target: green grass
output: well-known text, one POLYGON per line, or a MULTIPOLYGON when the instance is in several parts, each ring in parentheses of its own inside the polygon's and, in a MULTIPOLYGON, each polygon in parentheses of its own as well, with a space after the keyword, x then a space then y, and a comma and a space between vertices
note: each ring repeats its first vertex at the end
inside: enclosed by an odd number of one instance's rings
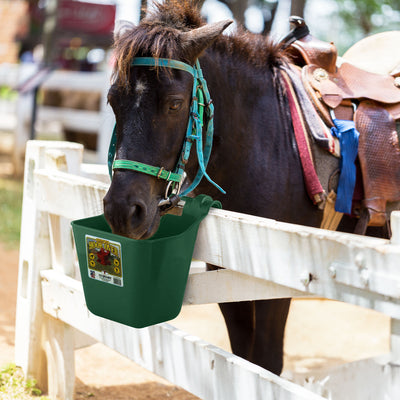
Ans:
POLYGON ((0 369, 0 399, 9 400, 34 400, 38 399, 43 400, 51 400, 45 396, 41 396, 41 391, 36 386, 36 381, 33 379, 25 379, 22 369, 13 364, 8 364, 0 369))
POLYGON ((19 245, 21 218, 22 198, 23 186, 22 181, 18 181, 9 179, 0 179, 0 241, 1 241, 12 248, 17 249, 19 245))
POLYGON ((14 100, 17 98, 18 94, 18 92, 10 87, 6 86, 0 86, 0 99, 9 100, 14 100))

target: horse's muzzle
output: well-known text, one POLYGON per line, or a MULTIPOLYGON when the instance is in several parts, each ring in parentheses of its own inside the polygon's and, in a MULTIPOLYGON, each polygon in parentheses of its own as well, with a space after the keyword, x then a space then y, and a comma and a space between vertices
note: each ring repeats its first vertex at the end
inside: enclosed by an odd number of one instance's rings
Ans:
POLYGON ((147 201, 136 196, 131 193, 122 194, 111 185, 109 190, 103 200, 104 206, 104 215, 111 228, 113 233, 135 239, 145 239, 151 237, 157 231, 160 220, 160 211, 157 202, 151 200, 147 201))

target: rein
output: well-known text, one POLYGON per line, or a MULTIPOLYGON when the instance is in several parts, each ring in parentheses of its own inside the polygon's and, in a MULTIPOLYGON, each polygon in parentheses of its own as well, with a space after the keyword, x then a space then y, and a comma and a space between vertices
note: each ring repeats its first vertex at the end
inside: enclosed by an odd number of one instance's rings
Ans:
POLYGON ((157 58, 138 57, 133 60, 131 64, 133 66, 163 67, 177 69, 190 73, 193 77, 192 101, 190 109, 187 129, 180 156, 176 165, 173 171, 168 171, 161 167, 156 167, 135 161, 118 159, 114 160, 116 148, 116 124, 114 127, 109 149, 108 158, 108 165, 110 177, 112 178, 112 171, 116 169, 125 169, 132 170, 154 176, 159 179, 163 179, 168 182, 165 194, 164 199, 160 201, 159 207, 164 206, 168 207, 176 205, 180 197, 186 195, 196 188, 202 179, 204 177, 225 195, 225 191, 210 178, 206 170, 211 153, 213 137, 213 119, 214 109, 206 83, 198 59, 194 66, 176 60, 157 58), (190 186, 181 193, 181 188, 186 175, 184 171, 189 158, 193 141, 196 142, 196 151, 199 168, 196 175, 190 186), (207 121, 204 146, 203 145, 203 136, 204 116, 207 116, 207 121))

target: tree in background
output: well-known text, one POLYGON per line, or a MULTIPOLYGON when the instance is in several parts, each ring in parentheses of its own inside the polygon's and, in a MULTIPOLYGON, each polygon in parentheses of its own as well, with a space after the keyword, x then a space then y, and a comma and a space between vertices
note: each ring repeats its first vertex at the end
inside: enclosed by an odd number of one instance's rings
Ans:
POLYGON ((264 21, 264 27, 262 31, 262 34, 268 34, 271 30, 273 22, 275 17, 279 2, 279 0, 268 0, 270 1, 262 0, 256 0, 255 2, 257 6, 261 9, 264 21))
MULTIPOLYGON (((219 0, 223 3, 227 5, 230 9, 236 21, 243 26, 245 26, 245 19, 244 15, 246 10, 251 6, 257 6, 261 11, 263 16, 264 22, 264 27, 262 31, 263 34, 266 34, 270 32, 278 8, 279 0, 219 0)), ((291 0, 291 15, 294 15, 302 17, 304 16, 304 11, 306 0, 291 0)))
MULTIPOLYGON (((264 22, 264 26, 261 33, 266 34, 270 32, 278 8, 279 0, 217 0, 221 3, 225 4, 230 10, 234 18, 238 24, 246 28, 245 23, 245 13, 248 8, 252 6, 259 8, 262 14, 264 22)), ((291 0, 291 15, 303 17, 306 3, 307 0, 291 0)), ((145 16, 149 0, 140 0, 140 20, 145 16)), ((206 0, 196 0, 200 7, 203 5, 206 0)), ((150 0, 153 1, 160 1, 158 0, 150 0)))
MULTIPOLYGON (((311 9, 307 11, 308 17, 318 15, 318 9, 323 9, 329 5, 337 9, 336 14, 334 11, 325 18, 330 19, 328 24, 317 18, 317 22, 309 19, 305 21, 314 26, 313 27, 312 33, 320 38, 328 41, 333 40, 332 35, 335 35, 335 40, 342 50, 346 49, 357 41, 368 35, 384 31, 394 30, 398 30, 400 26, 400 0, 317 0, 309 0, 311 9), (331 32, 334 28, 335 32, 331 32)), ((235 18, 239 21, 241 21, 237 13, 243 13, 243 9, 252 5, 255 5, 260 8, 264 16, 264 27, 263 34, 267 34, 271 29, 280 0, 219 0, 226 4, 231 10, 235 18)), ((294 15, 303 17, 308 0, 291 0, 290 15, 294 15)))
POLYGON ((145 0, 140 0, 140 20, 143 19, 146 13, 147 9, 147 1, 145 0))
POLYGON ((338 7, 338 15, 343 21, 350 34, 357 34, 360 30, 361 36, 364 36, 381 31, 385 31, 395 29, 399 29, 400 21, 400 0, 336 0, 338 7))
MULTIPOLYGON (((344 46, 346 46, 361 38, 372 33, 386 30, 399 29, 400 23, 400 0, 312 0, 310 5, 313 9, 324 9, 328 3, 332 12, 321 21, 312 23, 312 21, 308 20, 309 25, 314 25, 313 30, 318 36, 326 40, 332 40, 332 31, 337 28, 344 46)), ((249 7, 254 6, 258 7, 263 15, 264 25, 262 33, 266 34, 270 31, 275 18, 280 0, 218 0, 230 9, 236 21, 243 26, 245 26, 245 12, 249 7)), ((306 6, 307 0, 290 0, 291 7, 290 15, 294 15, 304 17, 304 11, 306 6)), ((144 10, 148 2, 147 0, 141 0, 141 4, 144 10)), ((201 6, 206 0, 197 0, 201 6)), ((319 14, 312 11, 312 15, 319 14)))
MULTIPOLYGON (((230 9, 235 20, 245 28, 245 11, 251 6, 256 6, 261 10, 264 21, 264 27, 261 33, 266 34, 270 32, 276 13, 279 4, 279 0, 218 0, 230 9)), ((295 15, 303 17, 306 0, 291 0, 291 15, 295 15)), ((202 5, 205 0, 198 0, 198 4, 202 5)))
POLYGON ((248 7, 248 0, 220 0, 222 4, 223 3, 228 6, 232 13, 234 18, 240 25, 244 26, 244 14, 246 10, 248 7))

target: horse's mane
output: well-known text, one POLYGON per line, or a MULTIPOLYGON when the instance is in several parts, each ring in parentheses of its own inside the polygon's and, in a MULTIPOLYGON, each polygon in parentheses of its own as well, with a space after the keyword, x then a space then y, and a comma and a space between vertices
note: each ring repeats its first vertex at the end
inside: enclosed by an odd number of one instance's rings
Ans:
MULTIPOLYGON (((154 4, 154 9, 148 12, 146 16, 139 25, 126 32, 116 39, 114 45, 114 51, 116 62, 114 74, 119 84, 125 86, 128 81, 131 61, 135 56, 147 56, 159 58, 185 57, 182 53, 183 46, 180 41, 180 32, 197 28, 205 24, 200 12, 198 0, 164 0, 163 2, 154 4)), ((212 46, 216 51, 245 60, 255 66, 266 68, 281 65, 286 59, 279 44, 275 43, 268 37, 252 34, 239 28, 235 34, 229 36, 221 35, 212 46)))

